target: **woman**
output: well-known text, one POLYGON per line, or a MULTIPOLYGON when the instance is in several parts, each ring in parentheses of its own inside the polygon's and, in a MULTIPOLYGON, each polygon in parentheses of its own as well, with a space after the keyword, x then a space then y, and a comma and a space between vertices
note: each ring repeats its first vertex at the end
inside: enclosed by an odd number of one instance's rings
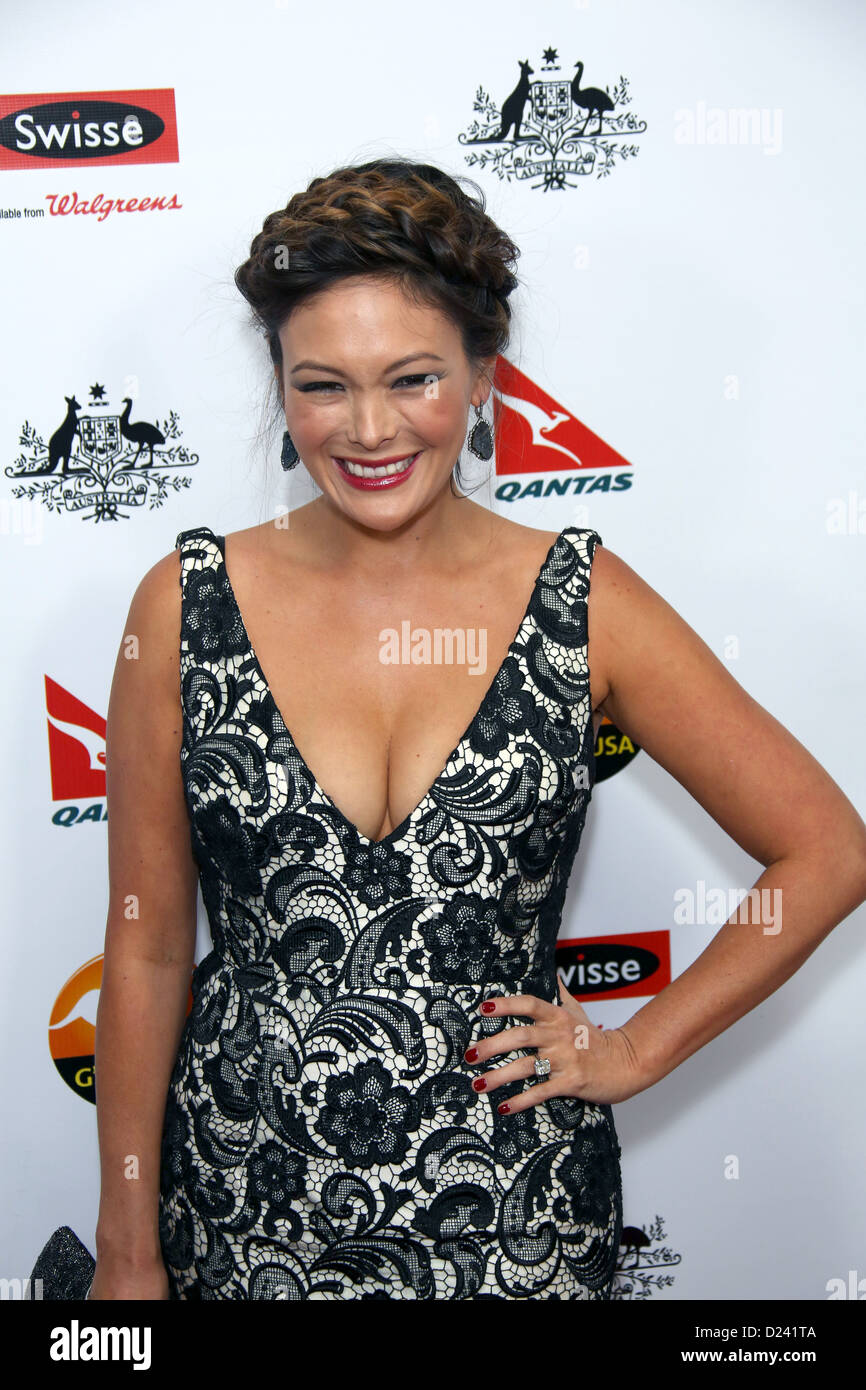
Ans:
POLYGON ((540 532, 496 516, 453 489, 452 467, 466 438, 482 459, 492 453, 483 415, 497 354, 507 347, 515 247, 453 179, 429 165, 380 160, 318 178, 265 221, 235 279, 267 337, 286 426, 283 466, 302 460, 322 494, 280 522, 220 536, 197 526, 141 580, 127 620, 139 659, 117 659, 108 722, 110 901, 96 1047, 102 1179, 93 1298, 304 1299, 404 1298, 609 1299, 622 1226, 619 1151, 611 1106, 646 1089, 776 989, 866 894, 866 828, 846 797, 801 745, 748 696, 679 616, 589 529, 540 532), (554 954, 565 891, 591 796, 595 731, 604 713, 670 772, 765 869, 755 887, 784 890, 784 931, 728 922, 701 957, 621 1028, 600 1031, 557 979, 554 954), (199 878, 215 945, 194 971, 192 1011, 186 1016, 199 878), (467 645, 437 661, 435 640, 445 629, 467 645))

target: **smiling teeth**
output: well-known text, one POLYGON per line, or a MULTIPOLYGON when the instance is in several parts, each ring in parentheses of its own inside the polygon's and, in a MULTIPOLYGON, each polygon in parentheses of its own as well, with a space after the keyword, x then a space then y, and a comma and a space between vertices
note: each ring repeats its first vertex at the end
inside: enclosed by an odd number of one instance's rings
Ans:
POLYGON ((338 460, 352 475, 367 478, 378 478, 397 474, 406 471, 417 455, 411 455, 400 461, 380 468, 374 468, 356 464, 344 459, 338 460))

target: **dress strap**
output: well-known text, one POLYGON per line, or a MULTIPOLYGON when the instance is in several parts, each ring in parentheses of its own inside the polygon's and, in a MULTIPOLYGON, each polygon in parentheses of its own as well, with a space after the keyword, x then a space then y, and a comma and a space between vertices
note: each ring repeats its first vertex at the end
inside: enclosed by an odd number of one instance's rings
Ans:
POLYGON ((223 560, 222 539, 208 526, 200 526, 179 532, 175 543, 180 555, 181 621, 180 632, 181 695, 184 724, 184 756, 212 724, 220 701, 215 692, 224 688, 227 661, 243 654, 245 649, 228 609, 227 579, 222 571, 223 560))
POLYGON ((191 652, 202 658, 207 655, 205 636, 212 629, 217 632, 222 626, 218 614, 214 613, 214 606, 225 602, 224 586, 219 583, 218 571, 223 560, 223 554, 219 538, 210 527, 200 526, 179 532, 174 546, 180 551, 181 625, 181 646, 182 662, 188 660, 191 652))
POLYGON ((534 686, 539 693, 542 739, 560 756, 579 759, 579 766, 588 766, 590 786, 595 779, 593 730, 588 657, 588 605, 592 559, 601 538, 593 529, 567 526, 560 533, 556 547, 532 602, 534 629, 527 642, 525 654, 534 686))
POLYGON ((592 529, 570 526, 563 528, 543 573, 532 607, 533 613, 547 638, 565 647, 572 647, 586 643, 587 609, 592 562, 596 546, 601 543, 601 536, 592 529))
POLYGON ((223 559, 221 540, 210 527, 200 526, 182 531, 176 537, 175 548, 180 550, 181 569, 180 584, 185 599, 189 585, 189 578, 194 572, 213 571, 218 568, 223 559))
POLYGON ((175 543, 175 548, 184 547, 187 541, 194 538, 205 538, 216 541, 216 536, 212 529, 206 526, 199 526, 199 527, 187 529, 178 533, 175 543))
POLYGON ((560 533, 567 539, 577 563, 575 567, 568 567, 570 572, 566 576, 568 588, 572 598, 586 598, 589 592, 591 568, 596 546, 604 544, 600 535, 595 529, 568 526, 560 533))

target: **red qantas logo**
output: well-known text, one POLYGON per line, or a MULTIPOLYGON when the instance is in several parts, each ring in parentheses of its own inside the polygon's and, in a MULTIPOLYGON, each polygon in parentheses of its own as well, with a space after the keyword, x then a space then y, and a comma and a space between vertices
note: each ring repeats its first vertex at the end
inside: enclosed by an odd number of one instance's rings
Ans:
POLYGON ((94 165, 178 163, 178 137, 173 89, 145 89, 136 91, 117 91, 0 95, 0 169, 59 168, 74 165, 94 165))
POLYGON ((45 681, 52 794, 52 799, 67 801, 106 796, 105 755, 106 720, 46 675, 45 681))
POLYGON ((505 474, 608 469, 632 469, 628 461, 504 357, 499 356, 495 371, 494 414, 497 474, 505 474))

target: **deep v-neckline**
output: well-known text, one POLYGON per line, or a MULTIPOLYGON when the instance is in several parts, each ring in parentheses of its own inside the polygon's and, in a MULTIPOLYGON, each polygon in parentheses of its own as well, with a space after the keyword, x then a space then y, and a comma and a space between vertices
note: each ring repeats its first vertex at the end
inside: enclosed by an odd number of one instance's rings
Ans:
POLYGON ((415 818, 424 811, 470 736, 509 658, 517 653, 523 629, 529 619, 536 592, 563 535, 570 528, 566 527, 558 533, 534 579, 529 596, 517 629, 468 726, 449 754, 443 766, 414 809, 387 836, 377 840, 366 836, 343 812, 323 787, 301 752, 293 734, 278 705, 269 681, 253 645, 227 569, 224 536, 213 533, 220 553, 226 592, 231 604, 245 644, 251 668, 272 711, 279 719, 292 747, 296 758, 318 796, 346 828, 365 846, 387 848, 405 835, 415 818))

